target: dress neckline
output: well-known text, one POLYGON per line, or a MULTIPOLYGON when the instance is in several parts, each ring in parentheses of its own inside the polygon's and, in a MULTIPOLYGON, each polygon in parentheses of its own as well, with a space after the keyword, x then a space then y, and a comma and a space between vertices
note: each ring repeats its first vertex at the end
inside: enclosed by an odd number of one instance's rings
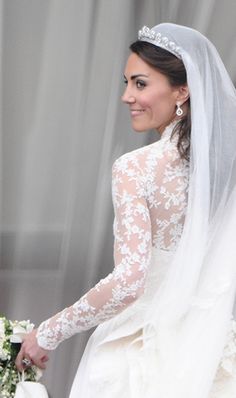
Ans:
POLYGON ((172 133, 175 126, 176 126, 179 121, 180 120, 175 120, 170 123, 170 124, 166 126, 164 130, 160 135, 161 135, 160 139, 169 139, 172 133))

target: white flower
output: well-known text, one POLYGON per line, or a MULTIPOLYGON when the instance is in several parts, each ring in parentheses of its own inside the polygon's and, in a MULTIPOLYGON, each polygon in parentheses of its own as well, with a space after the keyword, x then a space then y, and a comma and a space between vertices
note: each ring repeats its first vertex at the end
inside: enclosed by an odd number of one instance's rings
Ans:
POLYGON ((20 334, 16 334, 10 335, 10 342, 13 343, 22 343, 23 339, 23 336, 26 334, 24 333, 20 334))
POLYGON ((4 338, 5 336, 5 326, 4 319, 2 318, 0 318, 0 338, 4 338))
POLYGON ((18 325, 24 328, 26 333, 30 333, 34 328, 34 324, 32 323, 28 320, 27 321, 23 321, 17 322, 17 326, 18 325))
POLYGON ((1 360, 5 361, 7 358, 7 353, 4 349, 3 346, 6 338, 5 331, 5 323, 4 318, 0 318, 0 360, 1 360))
POLYGON ((4 350, 2 345, 1 344, 0 342, 0 360, 5 361, 7 359, 8 355, 6 351, 4 350))
POLYGON ((35 375, 35 380, 38 381, 39 381, 43 374, 42 370, 38 368, 35 366, 34 365, 35 375))
POLYGON ((24 335, 29 333, 33 330, 34 326, 34 324, 29 321, 22 321, 18 322, 16 321, 12 323, 12 327, 13 331, 12 335, 10 337, 10 342, 15 343, 21 343, 23 339, 24 335))
POLYGON ((22 326, 19 324, 17 324, 17 325, 13 327, 13 332, 14 336, 16 334, 24 334, 26 333, 26 329, 22 326))
MULTIPOLYGON (((0 317, 0 386, 0 398, 7 398, 13 397, 16 385, 18 381, 18 374, 15 366, 13 354, 13 348, 11 343, 20 343, 22 340, 22 336, 32 331, 35 326, 29 322, 31 321, 14 321, 8 320, 4 317, 0 317)), ((32 381, 38 380, 41 376, 41 371, 38 370, 36 366, 34 366, 26 371, 27 380, 32 381)))

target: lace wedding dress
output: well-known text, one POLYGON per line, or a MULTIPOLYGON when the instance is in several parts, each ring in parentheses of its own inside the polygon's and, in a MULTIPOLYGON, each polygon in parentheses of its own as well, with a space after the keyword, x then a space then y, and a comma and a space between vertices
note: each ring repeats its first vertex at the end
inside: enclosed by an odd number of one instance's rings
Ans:
MULTIPOLYGON (((99 325, 89 340, 72 387, 70 398, 156 398, 155 387, 158 383, 158 370, 163 365, 158 353, 158 334, 154 335, 155 345, 150 346, 143 329, 145 314, 153 295, 159 288, 167 271, 182 233, 187 202, 189 169, 188 162, 180 158, 176 145, 177 137, 170 137, 174 126, 172 123, 165 129, 159 141, 121 156, 114 164, 112 183, 115 214, 114 231, 115 238, 114 249, 115 266, 113 271, 73 305, 41 324, 38 330, 37 337, 39 345, 47 349, 54 349, 65 339, 75 334, 99 325)), ((208 398, 236 398, 236 326, 233 320, 210 394, 208 398)))

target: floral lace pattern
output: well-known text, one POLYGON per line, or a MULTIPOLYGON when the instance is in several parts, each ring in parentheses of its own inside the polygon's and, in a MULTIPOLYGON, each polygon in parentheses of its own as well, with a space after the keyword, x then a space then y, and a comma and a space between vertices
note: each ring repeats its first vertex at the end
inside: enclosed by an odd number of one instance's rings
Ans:
POLYGON ((155 143, 123 155, 114 162, 112 173, 112 190, 115 215, 114 226, 114 270, 81 298, 71 306, 41 324, 38 329, 37 336, 39 345, 46 349, 55 349, 60 342, 76 333, 89 329, 115 316, 140 297, 144 291, 147 272, 151 257, 151 246, 170 251, 175 249, 181 235, 184 221, 187 201, 188 175, 188 162, 180 158, 176 145, 176 137, 170 138, 174 126, 170 124, 162 134, 161 139, 155 143))

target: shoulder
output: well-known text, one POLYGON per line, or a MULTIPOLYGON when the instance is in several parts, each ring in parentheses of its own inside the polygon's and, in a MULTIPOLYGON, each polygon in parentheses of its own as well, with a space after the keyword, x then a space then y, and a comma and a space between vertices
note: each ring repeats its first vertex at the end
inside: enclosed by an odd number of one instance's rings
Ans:
POLYGON ((126 153, 117 158, 113 164, 113 171, 124 171, 129 168, 133 168, 138 169, 142 166, 143 160, 145 157, 149 146, 145 146, 132 151, 126 153))
POLYGON ((172 144, 160 139, 160 140, 122 155, 114 162, 112 167, 113 173, 120 172, 125 173, 129 170, 133 170, 137 173, 143 174, 158 163, 164 163, 172 161, 178 156, 178 152, 176 146, 172 144))

